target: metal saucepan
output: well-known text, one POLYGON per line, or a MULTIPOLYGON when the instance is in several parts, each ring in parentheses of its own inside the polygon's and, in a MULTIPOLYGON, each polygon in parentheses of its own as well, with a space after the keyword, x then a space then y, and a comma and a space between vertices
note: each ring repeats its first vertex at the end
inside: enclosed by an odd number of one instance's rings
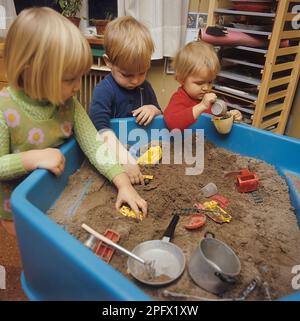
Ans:
POLYGON ((155 273, 155 277, 150 277, 145 272, 144 265, 129 257, 127 264, 130 273, 133 277, 144 284, 153 285, 159 285, 157 286, 168 284, 177 279, 183 272, 185 268, 185 257, 181 249, 170 241, 173 236, 175 229, 179 219, 179 215, 174 215, 161 240, 152 240, 141 243, 134 248, 132 252, 146 261, 153 262, 155 273))
POLYGON ((206 290, 215 294, 221 294, 230 288, 230 286, 235 284, 236 278, 240 272, 241 266, 239 258, 229 246, 223 242, 214 238, 214 234, 207 232, 204 237, 200 240, 199 244, 192 254, 188 266, 188 270, 191 277, 197 285, 206 290))

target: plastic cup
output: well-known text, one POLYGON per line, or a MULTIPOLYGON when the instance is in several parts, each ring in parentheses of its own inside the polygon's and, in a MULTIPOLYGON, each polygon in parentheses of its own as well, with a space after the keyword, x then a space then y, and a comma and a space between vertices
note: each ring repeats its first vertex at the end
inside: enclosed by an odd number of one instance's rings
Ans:
POLYGON ((218 190, 216 185, 213 183, 211 182, 209 183, 203 187, 200 191, 203 196, 208 197, 212 196, 216 194, 217 194, 218 190))
POLYGON ((233 115, 231 114, 232 115, 228 118, 222 118, 214 116, 213 119, 213 123, 215 127, 218 132, 218 133, 223 134, 227 134, 231 131, 233 124, 234 118, 233 120, 233 115))

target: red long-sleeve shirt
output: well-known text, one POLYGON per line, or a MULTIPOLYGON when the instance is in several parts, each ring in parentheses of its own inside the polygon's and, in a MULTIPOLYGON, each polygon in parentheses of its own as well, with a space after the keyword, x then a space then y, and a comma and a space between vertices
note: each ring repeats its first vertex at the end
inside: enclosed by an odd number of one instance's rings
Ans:
MULTIPOLYGON (((170 100, 168 105, 164 111, 164 117, 167 127, 171 130, 177 128, 181 130, 187 128, 197 121, 197 119, 194 119, 193 112, 193 107, 200 102, 191 98, 185 91, 182 87, 179 87, 177 91, 173 94, 170 100)), ((211 114, 210 108, 204 112, 211 114)))

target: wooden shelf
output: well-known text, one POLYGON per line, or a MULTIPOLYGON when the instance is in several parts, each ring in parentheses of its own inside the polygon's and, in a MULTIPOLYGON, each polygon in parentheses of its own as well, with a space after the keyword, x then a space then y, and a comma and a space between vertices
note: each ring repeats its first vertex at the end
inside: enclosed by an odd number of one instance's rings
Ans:
POLYGON ((262 69, 264 66, 260 64, 253 63, 243 60, 234 59, 230 58, 223 57, 222 60, 223 61, 224 61, 236 64, 244 65, 248 66, 262 69))
POLYGON ((222 8, 218 8, 220 9, 215 9, 214 12, 219 14, 234 15, 254 16, 259 17, 268 17, 272 18, 275 17, 275 13, 265 13, 261 12, 243 11, 233 10, 222 8))
POLYGON ((236 109, 251 115, 255 114, 254 113, 254 109, 253 109, 242 107, 240 105, 227 102, 227 106, 233 109, 236 109))
POLYGON ((253 77, 244 76, 243 74, 239 74, 235 72, 227 71, 222 71, 222 70, 218 73, 218 77, 219 76, 230 79, 245 83, 258 86, 261 82, 261 80, 253 77))
POLYGON ((256 48, 244 46, 237 46, 234 48, 241 50, 243 50, 253 52, 265 54, 267 53, 267 49, 256 48))
MULTIPOLYGON (((270 36, 271 34, 271 32, 265 31, 254 30, 248 29, 236 28, 232 27, 228 27, 224 26, 228 31, 229 30, 236 31, 245 33, 250 34, 258 35, 263 36, 270 36)), ((219 26, 219 27, 223 27, 223 26, 219 26)))
POLYGON ((92 36, 94 37, 86 37, 90 45, 102 45, 104 44, 104 40, 103 37, 98 37, 92 36))
POLYGON ((240 98, 244 100, 245 101, 251 102, 255 102, 257 100, 258 96, 253 94, 248 93, 244 91, 238 90, 225 86, 214 84, 213 87, 214 88, 217 90, 226 94, 230 94, 233 98, 240 98))
POLYGON ((92 65, 91 68, 91 70, 95 70, 102 71, 110 72, 111 70, 110 68, 105 65, 100 65, 102 66, 96 65, 92 65))
POLYGON ((233 98, 229 103, 231 104, 230 108, 235 108, 241 110, 245 117, 247 123, 252 123, 252 126, 274 132, 280 134, 284 133, 300 74, 300 30, 295 30, 290 22, 297 16, 292 12, 294 3, 300 1, 286 0, 277 0, 277 4, 276 13, 255 12, 236 10, 231 10, 230 7, 233 4, 229 1, 210 0, 209 5, 208 20, 207 26, 215 26, 219 15, 226 15, 226 23, 235 23, 241 19, 236 19, 237 15, 245 17, 243 23, 247 22, 245 29, 241 23, 235 26, 239 28, 226 27, 229 30, 240 31, 247 34, 253 34, 253 37, 268 37, 268 48, 256 48, 245 46, 232 46, 241 52, 235 52, 226 57, 226 53, 221 62, 228 65, 233 64, 237 69, 223 69, 219 74, 222 78, 222 83, 219 77, 213 87, 215 92, 233 98), (235 85, 239 83, 245 83, 257 86, 257 94, 249 93, 231 87, 234 82, 235 85), (270 28, 272 22, 272 31, 261 30, 256 25, 257 19, 254 17, 259 17, 269 19, 266 28, 270 28), (246 76, 242 72, 243 65, 248 67, 256 74, 255 78, 246 76), (243 51, 251 52, 264 55, 253 57, 247 53, 247 58, 243 58, 243 51), (252 101, 254 108, 248 108, 244 107, 246 101, 252 101), (279 47, 286 39, 290 40, 286 47, 279 47), (255 30, 250 30, 249 25, 254 27, 255 30), (258 72, 261 68, 261 78, 258 72), (286 56, 286 62, 281 61, 285 61, 284 56, 286 56), (222 2, 222 8, 219 7, 222 2), (264 58, 264 62, 260 61, 264 58), (237 103, 241 100, 241 104, 237 103))

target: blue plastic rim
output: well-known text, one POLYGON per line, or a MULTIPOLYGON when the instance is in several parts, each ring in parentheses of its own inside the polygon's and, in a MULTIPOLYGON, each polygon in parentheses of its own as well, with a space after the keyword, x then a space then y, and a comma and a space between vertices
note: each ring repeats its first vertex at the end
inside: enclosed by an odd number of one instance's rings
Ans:
MULTIPOLYGON (((116 270, 98 258, 80 242, 49 218, 45 214, 58 198, 66 185, 69 177, 80 167, 84 157, 76 141, 72 139, 60 148, 66 158, 66 166, 64 174, 58 178, 47 171, 40 169, 35 171, 24 180, 15 190, 12 195, 11 202, 16 224, 17 234, 23 267, 22 282, 23 289, 30 300, 120 300, 133 301, 152 300, 142 290, 116 270)), ((289 173, 295 175, 300 179, 300 140, 263 131, 244 124, 234 124, 231 134, 225 135, 218 134, 214 128, 209 115, 202 115, 198 121, 190 128, 194 131, 198 129, 204 129, 205 139, 212 142, 218 146, 243 155, 263 160, 275 166, 279 173, 284 176, 289 173)), ((112 127, 119 139, 123 142, 130 130, 140 128, 132 118, 111 121, 112 127)), ((300 196, 291 180, 286 178, 290 191, 291 200, 300 227, 300 196)), ((165 124, 162 116, 158 116, 146 130, 149 134, 151 129, 165 129, 165 124)), ((291 294, 278 300, 300 300, 300 291, 296 292, 291 289, 291 294)), ((129 144, 135 143, 134 138, 129 144)), ((159 139, 164 139, 163 135, 159 139)))

